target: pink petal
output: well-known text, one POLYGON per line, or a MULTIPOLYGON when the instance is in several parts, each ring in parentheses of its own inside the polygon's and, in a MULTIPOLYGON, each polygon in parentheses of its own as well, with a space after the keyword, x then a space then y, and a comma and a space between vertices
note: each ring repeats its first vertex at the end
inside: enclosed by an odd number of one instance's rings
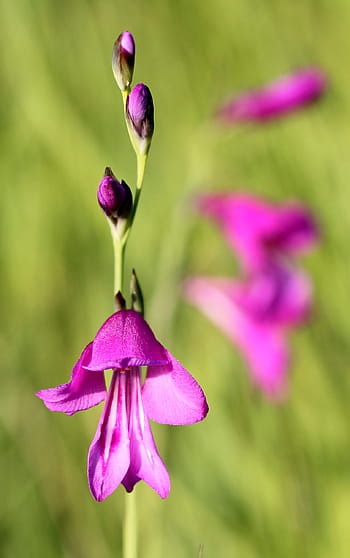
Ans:
POLYGON ((316 68, 305 68, 283 76, 261 88, 245 92, 237 96, 230 100, 221 107, 218 112, 218 117, 223 121, 229 123, 250 121, 255 122, 270 120, 296 110, 318 99, 325 91, 327 84, 327 80, 323 72, 316 68))
POLYGON ((203 420, 207 414, 208 408, 205 396, 200 386, 184 367, 166 350, 168 358, 168 364, 160 366, 149 366, 142 392, 142 397, 146 413, 151 419, 160 423, 179 425, 191 424, 203 420))
POLYGON ((274 205, 245 193, 218 193, 202 195, 198 198, 197 205, 199 211, 213 220, 226 237, 233 250, 237 252, 242 261, 243 265, 248 271, 253 272, 266 266, 272 257, 303 252, 312 247, 318 239, 318 232, 317 227, 309 211, 297 203, 288 203, 282 206, 274 205))
POLYGON ((240 284, 240 288, 235 295, 235 300, 238 306, 258 322, 280 325, 292 326, 304 322, 310 314, 312 287, 309 277, 300 270, 295 268, 274 264, 255 274, 245 282, 240 284))
POLYGON ((167 363, 166 356, 162 347, 155 337, 149 326, 140 314, 132 310, 123 310, 115 313, 105 321, 96 335, 93 344, 91 361, 84 366, 90 370, 104 370, 112 368, 125 368, 134 366, 138 366, 167 363))
POLYGON ((253 381, 267 396, 280 399, 287 393, 286 378, 290 359, 285 334, 282 329, 270 326, 264 326, 248 319, 243 316, 235 336, 231 337, 237 344, 240 348, 248 363, 253 381))
POLYGON ((92 342, 86 346, 72 371, 71 381, 65 384, 39 391, 36 395, 43 400, 47 408, 53 411, 59 411, 64 412, 68 415, 71 415, 78 411, 85 410, 98 404, 105 399, 107 395, 103 372, 89 371, 84 368, 84 364, 90 360, 91 354, 92 342))
POLYGON ((132 491, 133 487, 139 480, 143 480, 157 492, 161 498, 166 498, 170 490, 170 480, 167 470, 158 453, 149 424, 144 412, 141 396, 141 386, 140 369, 134 368, 129 372, 130 399, 129 397, 130 407, 129 413, 130 419, 129 429, 130 441, 130 467, 123 481, 124 486, 128 492, 132 491))
POLYGON ((275 325, 260 323, 241 308, 236 301, 240 294, 241 285, 233 281, 225 279, 213 279, 201 277, 193 277, 186 280, 184 287, 184 294, 189 301, 194 304, 233 342, 238 346, 247 360, 253 380, 268 396, 281 397, 286 390, 286 375, 289 358, 283 330, 275 325))
POLYGON ((127 411, 126 378, 126 373, 122 373, 115 371, 113 375, 107 401, 94 438, 89 450, 88 459, 88 477, 90 490, 94 498, 98 501, 102 501, 113 492, 122 481, 129 467, 130 461, 130 454, 127 411))

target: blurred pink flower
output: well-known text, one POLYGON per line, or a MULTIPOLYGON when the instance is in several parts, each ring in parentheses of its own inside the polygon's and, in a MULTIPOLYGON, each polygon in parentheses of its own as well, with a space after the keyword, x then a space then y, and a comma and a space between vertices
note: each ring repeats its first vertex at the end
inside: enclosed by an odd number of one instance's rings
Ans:
POLYGON ((266 85, 260 88, 244 92, 236 96, 222 105, 219 109, 217 114, 219 119, 228 123, 241 122, 256 122, 270 120, 296 110, 314 101, 324 93, 327 85, 327 80, 325 74, 319 69, 315 67, 308 67, 285 75, 266 85))
POLYGON ((203 420, 209 408, 202 390, 194 379, 155 338, 153 333, 141 315, 132 310, 120 310, 105 321, 91 343, 85 349, 73 369, 70 383, 43 390, 36 393, 50 410, 64 412, 70 416, 78 411, 88 409, 106 399, 104 410, 94 439, 90 447, 88 459, 88 476, 91 493, 96 500, 101 501, 111 494, 121 482, 129 493, 139 480, 144 480, 163 498, 167 498, 170 488, 169 474, 157 451, 148 419, 167 424, 190 424, 203 420), (114 370, 108 394, 105 387, 104 372, 107 368, 114 370), (141 384, 141 366, 147 366, 146 378, 142 388, 141 384))
POLYGON ((310 249, 318 239, 318 230, 310 211, 300 204, 291 202, 280 205, 275 205, 248 194, 227 192, 229 193, 216 193, 200 195, 197 200, 197 207, 199 212, 213 220, 225 236, 233 249, 237 253, 246 271, 252 273, 265 267, 268 263, 277 259, 298 255, 310 249))
POLYGON ((184 294, 188 301, 199 308, 241 351, 248 364, 253 382, 269 397, 280 398, 288 391, 286 378, 290 357, 287 340, 287 330, 305 321, 310 311, 311 287, 308 277, 299 270, 272 265, 257 273, 250 279, 240 282, 225 278, 193 277, 187 278, 184 284, 184 294))

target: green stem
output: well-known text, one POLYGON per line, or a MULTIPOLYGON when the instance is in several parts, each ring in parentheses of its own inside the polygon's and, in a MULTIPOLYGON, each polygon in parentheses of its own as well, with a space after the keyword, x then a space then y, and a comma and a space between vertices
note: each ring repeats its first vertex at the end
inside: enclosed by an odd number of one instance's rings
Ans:
POLYGON ((137 558, 137 525, 136 502, 136 494, 134 491, 130 493, 126 493, 125 498, 125 512, 123 530, 124 537, 123 538, 123 558, 137 558))
POLYGON ((114 292, 115 296, 118 292, 123 292, 123 278, 124 260, 125 242, 118 238, 113 235, 114 259, 114 292))

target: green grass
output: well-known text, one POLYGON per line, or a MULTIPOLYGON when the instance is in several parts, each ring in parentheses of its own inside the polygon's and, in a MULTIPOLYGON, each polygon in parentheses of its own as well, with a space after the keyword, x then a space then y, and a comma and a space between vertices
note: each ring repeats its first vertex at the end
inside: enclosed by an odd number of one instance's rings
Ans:
POLYGON ((171 0, 95 1, 18 0, 2 4, 0 23, 0 78, 2 91, 0 141, 1 214, 0 227, 0 257, 2 326, 0 336, 2 365, 0 421, 1 463, 0 555, 5 558, 119 558, 124 497, 122 487, 103 503, 96 503, 89 494, 86 479, 86 455, 99 419, 100 407, 72 417, 49 412, 34 395, 37 390, 67 381, 74 361, 112 310, 112 248, 107 225, 96 202, 96 188, 106 165, 111 165, 116 175, 134 185, 135 162, 123 121, 121 100, 109 66, 113 42, 122 29, 133 32, 138 47, 134 82, 145 81, 153 92, 156 114, 155 133, 140 208, 127 251, 127 274, 135 266, 145 294, 147 316, 158 338, 180 359, 205 388, 211 410, 206 422, 188 427, 154 426, 156 441, 171 474, 172 492, 165 502, 143 483, 136 486, 140 523, 140 558, 197 557, 200 543, 204 544, 204 558, 349 558, 350 429, 350 350, 349 287, 350 81, 348 69, 350 6, 346 0, 198 1, 171 0), (319 219, 323 235, 319 248, 302 262, 315 282, 315 310, 313 323, 292 335, 294 358, 289 398, 283 405, 271 405, 249 386, 245 365, 233 347, 200 314, 180 300, 178 282, 188 273, 235 273, 236 264, 219 234, 189 211, 191 193, 201 189, 246 189, 278 201, 296 197, 311 207, 319 219), (329 74, 330 88, 322 102, 298 114, 263 127, 226 130, 208 136, 207 122, 219 102, 232 92, 262 83, 296 67, 317 63, 329 74))

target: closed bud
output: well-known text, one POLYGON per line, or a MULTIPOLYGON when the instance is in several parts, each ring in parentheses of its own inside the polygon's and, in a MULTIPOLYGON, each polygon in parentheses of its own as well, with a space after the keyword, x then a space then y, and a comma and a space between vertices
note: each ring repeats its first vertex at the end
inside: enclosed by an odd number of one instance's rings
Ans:
POLYGON ((127 31, 121 33, 115 42, 112 55, 112 67, 113 73, 119 88, 123 91, 127 91, 129 89, 133 75, 135 55, 135 46, 134 39, 131 33, 127 31))
POLYGON ((120 183, 115 177, 112 171, 109 167, 106 167, 105 174, 99 185, 97 195, 99 204, 107 217, 113 218, 115 220, 122 218, 126 219, 129 215, 132 207, 132 194, 128 185, 123 181, 120 183))
POLYGON ((151 142, 154 129, 154 107, 151 93, 148 87, 141 83, 133 88, 127 99, 126 110, 130 130, 136 148, 140 154, 144 155, 148 152, 151 142))

